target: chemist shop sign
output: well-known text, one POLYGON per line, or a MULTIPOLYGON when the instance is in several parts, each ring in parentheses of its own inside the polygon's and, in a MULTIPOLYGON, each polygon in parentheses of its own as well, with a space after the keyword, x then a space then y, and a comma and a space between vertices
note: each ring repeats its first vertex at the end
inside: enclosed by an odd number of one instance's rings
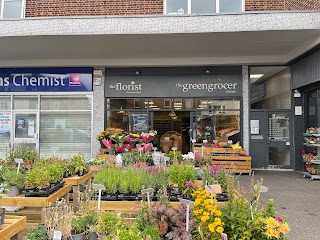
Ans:
POLYGON ((11 128, 11 113, 9 112, 0 112, 0 134, 10 134, 11 128))
POLYGON ((0 92, 71 92, 88 91, 92 91, 92 68, 17 68, 15 69, 0 69, 0 92))

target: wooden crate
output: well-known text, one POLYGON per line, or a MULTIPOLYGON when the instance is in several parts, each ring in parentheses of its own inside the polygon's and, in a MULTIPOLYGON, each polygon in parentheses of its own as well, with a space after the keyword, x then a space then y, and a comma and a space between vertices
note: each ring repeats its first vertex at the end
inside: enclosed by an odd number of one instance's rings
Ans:
POLYGON ((238 155, 230 156, 225 156, 221 155, 219 156, 213 156, 212 158, 213 160, 213 164, 221 166, 221 168, 226 169, 227 169, 236 173, 247 173, 251 174, 252 169, 251 168, 251 156, 236 156, 238 155))

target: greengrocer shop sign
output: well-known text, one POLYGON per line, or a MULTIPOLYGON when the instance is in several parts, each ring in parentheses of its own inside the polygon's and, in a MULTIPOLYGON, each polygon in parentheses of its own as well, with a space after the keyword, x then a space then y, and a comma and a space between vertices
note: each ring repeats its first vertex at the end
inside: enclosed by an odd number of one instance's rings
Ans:
POLYGON ((210 97, 215 96, 220 97, 224 97, 228 96, 233 97, 237 96, 238 97, 242 96, 242 79, 241 75, 212 75, 208 76, 112 76, 106 77, 106 97, 181 97, 196 97, 203 96, 210 97))
POLYGON ((71 92, 88 91, 92 91, 92 68, 15 68, 13 69, 5 68, 0 70, 0 92, 71 92))

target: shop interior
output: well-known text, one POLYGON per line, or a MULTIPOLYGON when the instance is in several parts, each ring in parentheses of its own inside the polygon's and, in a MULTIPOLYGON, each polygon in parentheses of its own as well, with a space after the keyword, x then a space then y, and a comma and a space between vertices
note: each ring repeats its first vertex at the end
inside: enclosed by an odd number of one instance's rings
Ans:
POLYGON ((153 145, 159 149, 162 149, 163 138, 173 133, 179 136, 181 143, 178 149, 184 153, 191 151, 192 146, 192 142, 202 143, 205 139, 209 144, 215 141, 224 142, 232 141, 234 143, 241 141, 240 124, 240 99, 200 99, 194 98, 192 99, 107 99, 106 104, 107 113, 106 114, 106 128, 119 128, 131 133, 137 133, 146 132, 151 129, 156 130, 158 134, 153 141, 153 145))

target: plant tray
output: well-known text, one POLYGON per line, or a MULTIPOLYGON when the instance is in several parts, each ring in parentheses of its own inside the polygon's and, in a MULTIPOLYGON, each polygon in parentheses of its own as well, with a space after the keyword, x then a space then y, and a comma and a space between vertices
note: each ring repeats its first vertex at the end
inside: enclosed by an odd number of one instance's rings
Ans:
POLYGON ((23 191, 23 192, 25 195, 25 197, 49 197, 50 193, 51 194, 60 188, 63 187, 64 183, 64 181, 61 181, 61 182, 57 184, 53 187, 48 189, 49 190, 43 191, 23 191))

